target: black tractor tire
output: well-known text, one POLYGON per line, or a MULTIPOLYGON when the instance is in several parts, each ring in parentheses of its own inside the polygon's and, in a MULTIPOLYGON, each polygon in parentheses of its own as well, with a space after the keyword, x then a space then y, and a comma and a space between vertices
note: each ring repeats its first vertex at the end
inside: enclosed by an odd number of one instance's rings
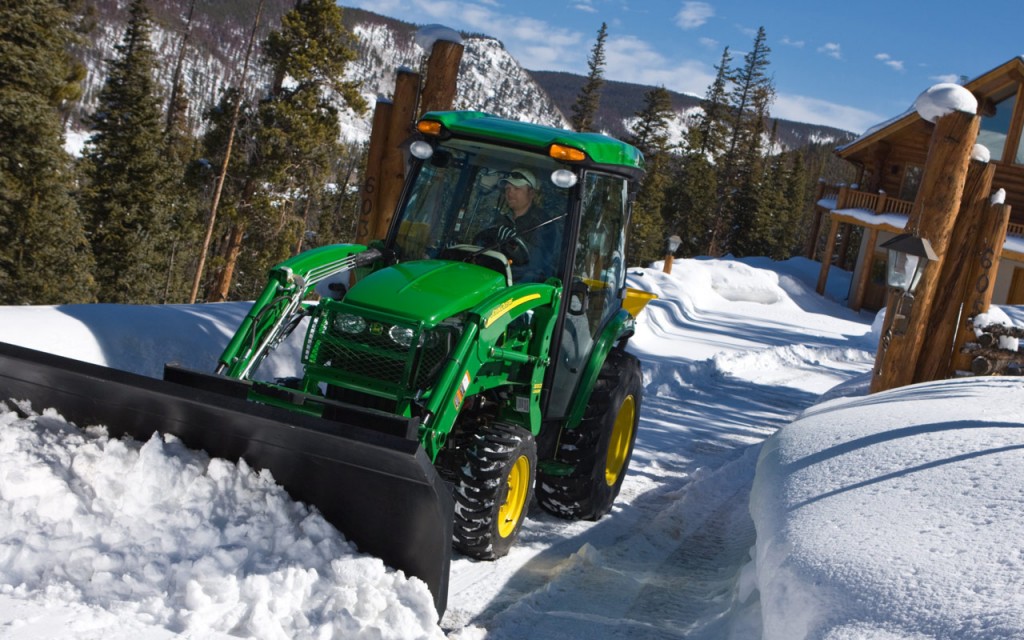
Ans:
POLYGON ((620 349, 613 349, 605 361, 594 387, 582 421, 574 430, 563 430, 555 458, 574 467, 572 474, 562 476, 539 472, 536 493, 539 504, 547 511, 557 516, 569 519, 597 520, 609 512, 620 491, 633 452, 639 419, 643 388, 640 364, 636 357, 620 349))
POLYGON ((473 558, 488 560, 505 556, 514 542, 525 519, 532 496, 537 464, 536 459, 536 444, 530 431, 512 425, 493 423, 468 436, 468 442, 465 448, 465 463, 456 468, 456 481, 454 489, 455 511, 453 534, 453 545, 459 551, 473 558))

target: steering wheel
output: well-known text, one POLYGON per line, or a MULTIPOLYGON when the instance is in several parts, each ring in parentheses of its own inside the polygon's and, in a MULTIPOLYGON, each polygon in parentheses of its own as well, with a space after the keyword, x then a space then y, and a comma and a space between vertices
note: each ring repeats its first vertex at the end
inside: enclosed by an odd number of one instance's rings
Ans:
POLYGON ((514 265, 521 266, 528 264, 530 259, 530 253, 529 248, 524 239, 518 235, 513 226, 501 225, 485 229, 475 236, 473 242, 478 245, 489 248, 498 248, 514 265))

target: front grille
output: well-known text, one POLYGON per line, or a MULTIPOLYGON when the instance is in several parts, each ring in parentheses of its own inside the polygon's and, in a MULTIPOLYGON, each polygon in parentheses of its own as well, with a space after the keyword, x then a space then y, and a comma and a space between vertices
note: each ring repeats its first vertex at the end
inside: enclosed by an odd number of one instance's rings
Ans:
POLYGON ((366 386, 398 395, 407 395, 430 386, 438 375, 454 343, 455 331, 452 327, 442 326, 424 331, 417 327, 404 327, 411 333, 409 346, 400 345, 388 334, 394 325, 367 319, 362 330, 345 332, 339 329, 334 320, 341 314, 329 312, 320 315, 308 334, 303 356, 304 364, 330 370, 328 383, 349 383, 359 386, 366 386))

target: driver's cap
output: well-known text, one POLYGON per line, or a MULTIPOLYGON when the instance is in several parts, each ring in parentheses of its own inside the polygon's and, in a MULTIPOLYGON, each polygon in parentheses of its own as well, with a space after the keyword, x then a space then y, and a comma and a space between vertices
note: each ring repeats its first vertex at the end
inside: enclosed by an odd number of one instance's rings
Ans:
POLYGON ((507 177, 503 178, 502 182, 509 184, 516 187, 521 187, 528 186, 535 190, 537 189, 537 181, 533 173, 529 170, 520 168, 516 168, 511 171, 507 177))

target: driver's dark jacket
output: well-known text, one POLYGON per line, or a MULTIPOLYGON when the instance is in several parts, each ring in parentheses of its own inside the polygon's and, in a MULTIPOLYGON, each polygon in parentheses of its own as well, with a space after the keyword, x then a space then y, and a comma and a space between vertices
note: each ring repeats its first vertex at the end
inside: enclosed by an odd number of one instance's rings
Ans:
POLYGON ((559 265, 562 252, 562 230, 565 219, 556 220, 538 228, 534 228, 551 219, 550 215, 541 208, 534 204, 521 216, 514 219, 517 234, 524 240, 529 250, 530 258, 527 265, 511 265, 514 282, 538 282, 554 275, 559 265))

